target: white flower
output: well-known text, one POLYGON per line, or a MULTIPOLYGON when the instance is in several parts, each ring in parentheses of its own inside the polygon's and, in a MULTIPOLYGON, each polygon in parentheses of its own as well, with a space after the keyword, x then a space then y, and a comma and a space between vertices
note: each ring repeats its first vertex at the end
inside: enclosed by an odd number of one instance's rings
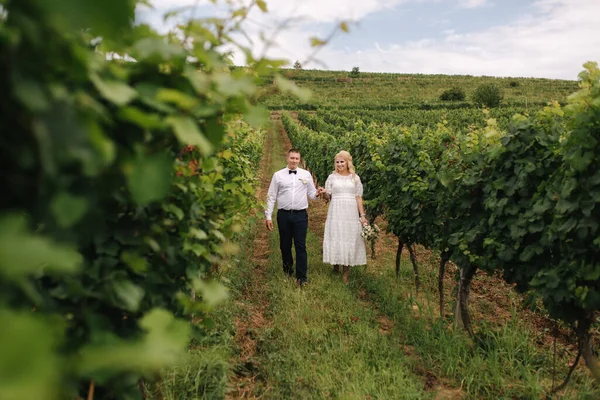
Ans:
POLYGON ((367 224, 366 224, 362 226, 362 228, 361 235, 365 241, 371 242, 375 242, 377 240, 380 230, 380 229, 377 225, 373 224, 373 226, 371 226, 367 224))
POLYGON ((308 179, 304 178, 298 178, 303 184, 307 185, 308 183, 308 179))

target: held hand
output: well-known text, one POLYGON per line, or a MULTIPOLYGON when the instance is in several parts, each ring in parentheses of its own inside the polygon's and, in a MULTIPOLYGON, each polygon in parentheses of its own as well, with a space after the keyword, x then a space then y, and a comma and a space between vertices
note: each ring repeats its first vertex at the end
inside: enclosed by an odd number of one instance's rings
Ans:
POLYGON ((273 224, 272 220, 266 220, 266 227, 269 231, 273 231, 273 224))
POLYGON ((362 226, 363 224, 363 226, 368 224, 368 219, 367 221, 366 217, 360 217, 360 222, 362 226))

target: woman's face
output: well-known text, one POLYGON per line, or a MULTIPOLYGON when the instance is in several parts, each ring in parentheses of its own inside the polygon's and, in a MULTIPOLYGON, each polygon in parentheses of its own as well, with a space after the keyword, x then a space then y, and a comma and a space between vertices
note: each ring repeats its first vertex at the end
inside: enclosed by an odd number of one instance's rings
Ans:
POLYGON ((337 172, 340 173, 346 172, 348 168, 347 165, 347 163, 345 159, 341 157, 337 157, 336 159, 335 157, 335 167, 337 172))

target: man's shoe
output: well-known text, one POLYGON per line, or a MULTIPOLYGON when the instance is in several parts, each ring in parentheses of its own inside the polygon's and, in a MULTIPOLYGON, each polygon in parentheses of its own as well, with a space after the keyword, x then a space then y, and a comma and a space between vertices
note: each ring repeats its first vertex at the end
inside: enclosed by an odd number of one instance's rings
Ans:
POLYGON ((287 277, 293 277, 294 273, 294 270, 291 268, 288 269, 284 267, 284 272, 287 277))
POLYGON ((305 279, 297 279, 296 281, 298 285, 302 288, 308 284, 308 281, 305 279))

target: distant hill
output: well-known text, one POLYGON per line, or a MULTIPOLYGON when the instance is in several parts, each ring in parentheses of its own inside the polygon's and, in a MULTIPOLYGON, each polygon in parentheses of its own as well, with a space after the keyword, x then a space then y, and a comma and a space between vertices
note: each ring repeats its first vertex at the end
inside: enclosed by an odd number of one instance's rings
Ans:
POLYGON ((359 72, 357 77, 346 71, 300 70, 286 69, 283 74, 301 87, 309 88, 314 94, 309 102, 304 103, 288 94, 281 94, 273 87, 271 82, 266 81, 263 90, 263 103, 271 109, 354 109, 393 110, 410 108, 429 109, 473 107, 470 101, 471 94, 482 83, 494 83, 502 89, 504 96, 503 106, 516 107, 540 106, 552 100, 564 102, 567 96, 577 90, 577 80, 561 80, 538 78, 518 78, 478 77, 467 75, 437 75, 359 72), (466 101, 458 102, 444 102, 439 100, 441 94, 446 90, 454 87, 462 89, 466 95, 466 101))

